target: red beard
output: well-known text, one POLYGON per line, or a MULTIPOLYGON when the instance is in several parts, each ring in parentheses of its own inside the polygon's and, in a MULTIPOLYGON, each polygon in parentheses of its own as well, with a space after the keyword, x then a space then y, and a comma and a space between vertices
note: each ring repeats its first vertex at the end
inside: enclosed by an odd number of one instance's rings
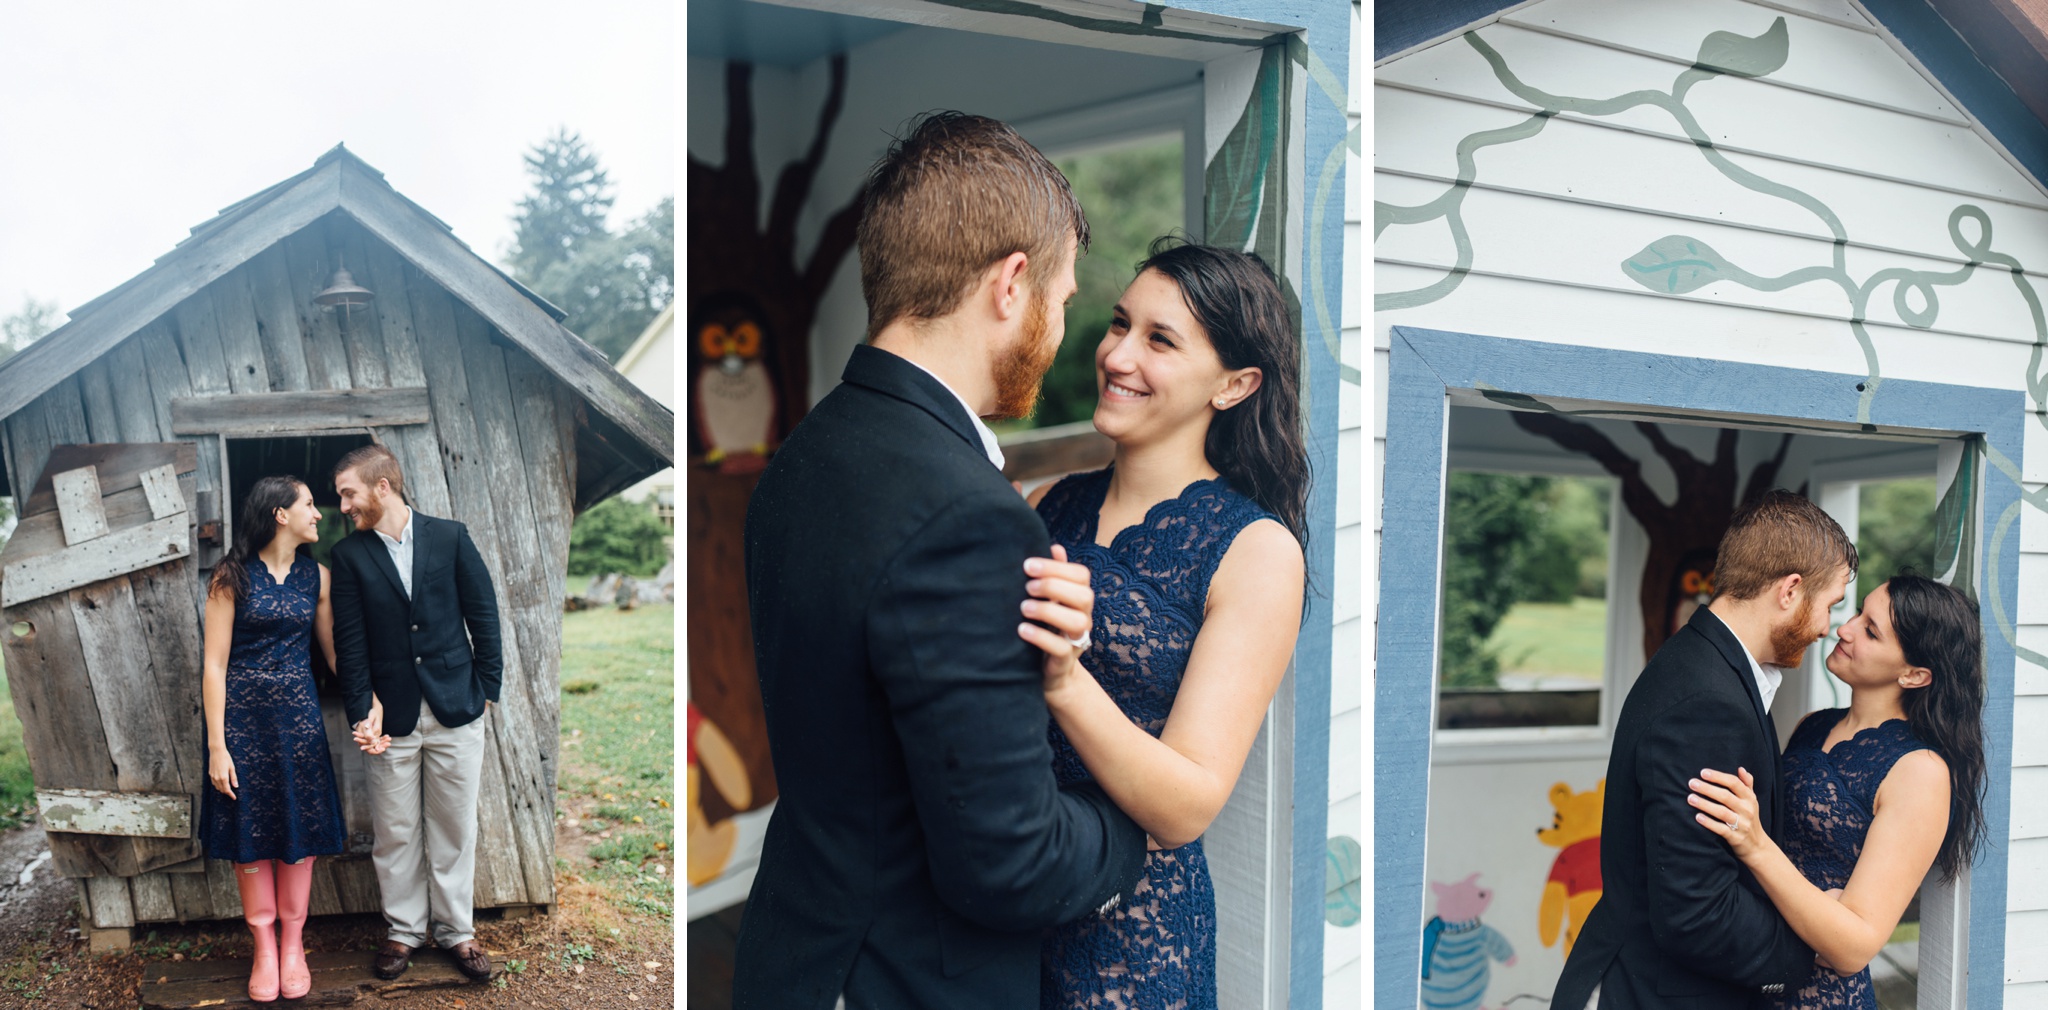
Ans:
POLYGON ((1056 358, 1060 342, 1051 338, 1050 315, 1052 308, 1048 298, 1034 296, 1024 318, 1020 339, 1000 355, 992 367, 997 399, 993 416, 1006 419, 1025 418, 1033 413, 1040 394, 1042 381, 1056 358))
POLYGON ((384 510, 373 496, 365 496, 357 506, 353 513, 357 531, 366 531, 374 528, 383 518, 384 510))
POLYGON ((1803 599, 1802 605, 1795 618, 1787 624, 1772 628, 1769 644, 1773 657, 1771 661, 1772 665, 1789 668, 1799 666, 1802 662, 1805 649, 1817 639, 1809 631, 1816 602, 1809 597, 1803 599))

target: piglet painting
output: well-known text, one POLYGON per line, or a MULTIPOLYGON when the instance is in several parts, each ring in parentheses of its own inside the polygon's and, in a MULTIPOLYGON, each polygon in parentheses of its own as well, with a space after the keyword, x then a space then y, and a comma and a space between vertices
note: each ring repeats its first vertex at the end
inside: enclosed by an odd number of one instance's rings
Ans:
POLYGON ((1512 968, 1517 958, 1505 936, 1479 919, 1491 902, 1494 892, 1478 884, 1479 873, 1474 873, 1451 885, 1432 881, 1429 885, 1437 900, 1437 915, 1425 924, 1422 958, 1421 1005, 1429 1010, 1480 1010, 1490 982, 1490 958, 1512 968))

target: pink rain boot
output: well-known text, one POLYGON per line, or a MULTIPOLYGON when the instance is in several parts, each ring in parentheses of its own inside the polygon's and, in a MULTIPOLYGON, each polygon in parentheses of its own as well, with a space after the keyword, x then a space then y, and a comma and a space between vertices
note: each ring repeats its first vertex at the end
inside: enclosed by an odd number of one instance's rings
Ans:
POLYGON ((280 861, 276 863, 278 916, 280 924, 280 995, 289 1000, 305 996, 310 989, 311 982, 302 944, 302 931, 307 917, 314 856, 295 864, 280 861))
POLYGON ((255 941, 248 995, 253 1002, 268 1002, 277 999, 279 992, 278 949, 274 929, 278 916, 276 893, 271 860, 235 865, 235 876, 246 920, 255 941))

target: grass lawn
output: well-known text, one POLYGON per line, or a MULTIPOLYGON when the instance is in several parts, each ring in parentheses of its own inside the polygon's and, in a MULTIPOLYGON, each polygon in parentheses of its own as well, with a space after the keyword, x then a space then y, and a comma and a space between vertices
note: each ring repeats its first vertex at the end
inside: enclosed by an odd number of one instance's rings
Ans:
POLYGON ((626 918, 672 920, 674 905, 674 706, 675 702, 674 605, 644 605, 629 612, 606 608, 563 615, 561 761, 558 782, 558 865, 564 889, 587 888, 626 918))
POLYGON ((1581 676, 1596 681, 1603 676, 1607 605, 1604 600, 1580 597, 1567 604, 1523 602, 1515 605, 1495 628, 1486 645, 1500 657, 1501 672, 1581 676))
POLYGON ((15 713, 5 675, 4 667, 0 667, 0 830, 33 819, 33 782, 24 746, 22 725, 15 713))

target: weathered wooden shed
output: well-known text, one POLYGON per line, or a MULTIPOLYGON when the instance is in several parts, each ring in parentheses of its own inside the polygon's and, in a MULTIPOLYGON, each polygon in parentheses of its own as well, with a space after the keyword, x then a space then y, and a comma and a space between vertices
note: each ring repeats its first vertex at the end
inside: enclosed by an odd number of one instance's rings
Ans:
MULTIPOLYGON (((0 494, 14 495, 22 521, 0 557, 0 640, 57 870, 80 881, 83 920, 103 942, 122 943, 127 927, 157 921, 239 917, 240 905, 227 863, 203 859, 193 828, 206 775, 200 686, 203 583, 227 543, 241 494, 265 473, 298 473, 331 500, 326 474, 339 454, 372 440, 389 446, 403 463, 409 500, 425 512, 466 522, 494 577, 504 630, 505 690, 491 713, 479 821, 477 907, 545 906, 553 901, 553 796, 558 742, 560 630, 571 519, 584 508, 673 463, 673 417, 561 324, 562 313, 483 260, 355 155, 338 146, 308 169, 222 211, 138 276, 73 312, 67 324, 0 365, 0 494), (342 268, 373 296, 366 304, 331 308, 315 302, 342 268)), ((350 840, 349 854, 319 861, 310 909, 316 914, 378 911, 364 757, 351 743, 339 698, 322 699, 350 840)))

